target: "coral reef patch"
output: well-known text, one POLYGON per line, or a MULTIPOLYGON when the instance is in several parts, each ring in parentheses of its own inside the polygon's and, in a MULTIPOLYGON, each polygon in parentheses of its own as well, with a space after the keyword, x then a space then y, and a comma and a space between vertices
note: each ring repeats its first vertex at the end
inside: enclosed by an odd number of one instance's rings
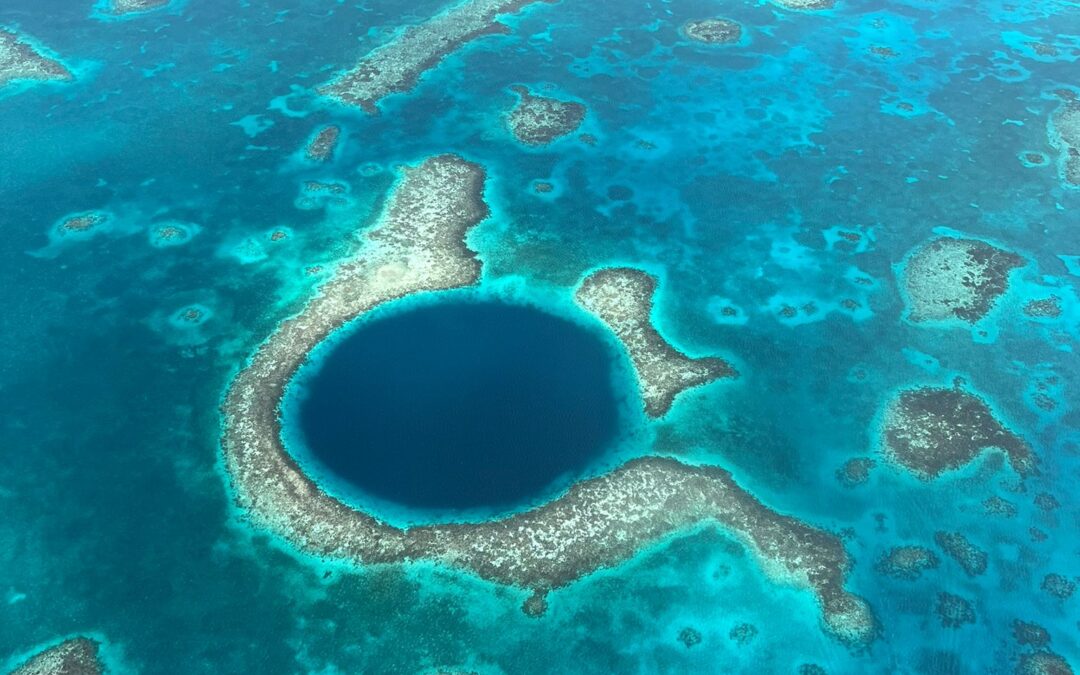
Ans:
POLYGON ((104 670, 99 658, 100 642, 83 636, 69 639, 36 654, 15 669, 11 675, 100 675, 104 670))
POLYGON ((900 276, 900 284, 905 293, 908 319, 914 323, 958 321, 974 325, 988 314, 1000 296, 1007 292, 1009 274, 1026 263, 1021 256, 976 239, 965 239, 954 237, 939 237, 918 248, 909 255, 900 276))
POLYGON ((575 131, 581 124, 585 117, 587 109, 582 103, 533 94, 527 87, 516 85, 510 88, 518 97, 518 101, 508 114, 507 123, 512 133, 518 141, 526 145, 537 146, 548 144, 575 131))
POLYGON ((1071 187, 1080 188, 1080 100, 1065 100, 1051 117, 1048 134, 1050 143, 1059 153, 1059 159, 1060 175, 1063 183, 1071 187))
POLYGON ((364 56, 355 67, 318 89, 319 93, 335 99, 344 104, 357 106, 370 113, 376 113, 378 102, 391 93, 409 91, 423 73, 439 64, 445 56, 459 49, 462 45, 485 35, 509 32, 508 27, 498 21, 498 16, 516 12, 529 5, 553 0, 465 0, 420 24, 410 26, 399 32, 387 43, 364 56))
POLYGON ((930 550, 921 546, 909 545, 890 548, 878 561, 875 568, 879 574, 905 580, 912 581, 921 577, 924 571, 937 568, 940 562, 937 556, 930 550))
POLYGON ((57 60, 46 56, 24 37, 9 29, 0 27, 0 87, 15 81, 70 81, 75 77, 64 64, 57 60))
POLYGON ((987 449, 994 448, 1004 452, 1014 470, 1022 477, 1036 472, 1036 459, 1030 447, 997 419, 985 401, 957 386, 951 388, 926 386, 902 390, 885 404, 880 427, 880 446, 888 459, 923 480, 933 480, 945 472, 963 467, 987 449))
MULTIPOLYGON (((253 520, 313 556, 362 564, 392 564, 425 560, 464 570, 491 581, 531 592, 522 609, 531 616, 545 613, 547 593, 600 569, 622 563, 653 542, 703 525, 716 524, 733 533, 755 555, 769 577, 810 589, 818 600, 827 630, 844 643, 862 646, 875 638, 878 624, 867 602, 844 588, 850 560, 838 537, 767 508, 721 468, 690 466, 668 458, 649 457, 632 460, 609 473, 573 484, 563 495, 543 506, 487 522, 436 524, 399 529, 330 496, 300 469, 281 441, 280 404, 289 381, 312 349, 336 329, 377 306, 410 294, 469 286, 479 281, 481 263, 463 241, 467 230, 487 216, 482 167, 446 154, 406 168, 377 222, 353 257, 345 262, 298 314, 281 322, 232 382, 223 400, 223 453, 236 498, 253 520)), ((648 324, 654 280, 642 271, 615 269, 592 274, 578 291, 606 318, 643 365, 695 364, 658 337, 648 324), (607 298, 608 293, 630 289, 630 301, 607 298)), ((638 377, 648 384, 654 404, 669 402, 688 383, 653 372, 638 377)), ((730 366, 716 358, 703 370, 704 375, 730 374, 730 366)))
POLYGON ((676 397, 685 390, 720 379, 737 377, 737 371, 725 360, 715 357, 692 358, 679 351, 658 332, 651 322, 653 300, 657 287, 657 279, 645 271, 631 268, 614 267, 600 269, 585 277, 575 294, 577 303, 605 323, 623 344, 629 353, 640 384, 647 414, 653 417, 662 416, 670 409, 676 397))
POLYGON ((728 44, 738 42, 742 39, 742 27, 738 22, 719 18, 687 21, 681 28, 683 34, 688 38, 695 41, 708 44, 728 44))

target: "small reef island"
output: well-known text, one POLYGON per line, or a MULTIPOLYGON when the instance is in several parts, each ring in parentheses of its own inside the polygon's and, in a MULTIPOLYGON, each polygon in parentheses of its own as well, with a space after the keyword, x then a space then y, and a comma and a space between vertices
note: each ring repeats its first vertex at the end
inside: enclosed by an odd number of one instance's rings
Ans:
POLYGON ((727 19, 715 18, 688 21, 682 27, 682 32, 688 39, 707 44, 729 44, 739 42, 742 37, 742 28, 739 23, 727 19))
POLYGON ((823 10, 832 8, 836 4, 836 0, 774 0, 774 2, 785 9, 796 10, 823 10))
POLYGON ((325 162, 331 160, 338 145, 341 133, 340 127, 333 125, 328 125, 319 129, 314 136, 309 142, 305 150, 305 156, 309 161, 318 162, 325 162))
POLYGON ((516 85, 510 88, 519 98, 518 102, 510 112, 507 121, 509 128, 517 140, 525 145, 538 146, 548 144, 575 131, 581 124, 587 112, 586 107, 581 103, 536 95, 523 86, 516 85))
POLYGON ((45 56, 25 38, 10 30, 0 26, 0 87, 16 81, 72 81, 74 77, 68 68, 58 60, 45 56))
POLYGON ((107 0, 104 4, 103 11, 108 14, 119 16, 147 12, 165 7, 170 4, 171 0, 107 0))
POLYGON ((496 19, 501 15, 514 13, 529 5, 553 0, 466 0, 452 6, 421 24, 409 27, 395 35, 391 40, 363 57, 357 65, 334 80, 318 89, 320 94, 333 98, 344 104, 357 106, 370 113, 378 113, 377 103, 391 93, 409 91, 424 72, 440 63, 444 57, 473 40, 486 35, 505 33, 510 30, 496 19))
POLYGON ((941 237, 932 240, 909 254, 900 276, 900 285, 905 294, 909 320, 914 323, 939 323, 957 321, 974 325, 986 316, 1000 297, 1008 290, 1009 276, 1012 271, 1025 265, 1025 260, 1020 256, 980 240, 951 237, 941 237))
POLYGON ((84 637, 74 637, 48 648, 32 656, 13 671, 10 675, 99 675, 105 671, 99 657, 100 643, 95 640, 84 637))
POLYGON ((908 470, 922 480, 933 480, 943 473, 966 466, 985 450, 993 448, 1004 452, 1016 473, 1022 477, 1036 472, 1036 459, 1029 446, 996 418, 985 401, 957 385, 952 388, 927 386, 901 390, 885 406, 882 416, 880 434, 882 450, 892 462, 908 470))
MULTIPOLYGON (((851 562, 839 537, 767 508, 720 467, 690 466, 669 458, 647 457, 632 460, 604 475, 579 481, 545 505, 495 520, 396 527, 330 496, 301 469, 282 441, 280 409, 287 386, 310 352, 337 329, 384 303, 418 293, 469 287, 480 282, 481 262, 463 241, 468 230, 487 217, 484 168, 456 156, 443 154, 405 168, 382 213, 353 256, 341 265, 298 314, 282 321, 230 383, 223 402, 223 453, 237 500, 256 524, 271 530, 311 556, 360 564, 393 564, 425 560, 470 572, 484 579, 527 591, 523 609, 530 617, 545 614, 548 593, 597 570, 624 562, 642 549, 676 533, 715 523, 734 535, 755 555, 770 578, 810 589, 817 598, 827 632, 855 648, 870 643, 877 634, 877 622, 867 602, 844 587, 851 562)), ((576 298, 612 328, 630 354, 651 415, 661 414, 680 391, 712 379, 733 375, 733 369, 720 359, 691 359, 680 354, 649 325, 654 279, 638 270, 614 269, 594 271, 580 286, 576 298)))

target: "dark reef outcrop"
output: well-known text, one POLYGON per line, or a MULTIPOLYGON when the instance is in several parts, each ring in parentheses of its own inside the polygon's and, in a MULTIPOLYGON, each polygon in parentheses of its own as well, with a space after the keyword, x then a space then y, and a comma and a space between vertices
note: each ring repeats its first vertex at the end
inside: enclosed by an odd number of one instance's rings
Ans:
POLYGON ((947 387, 924 386, 901 390, 888 401, 883 410, 880 429, 880 447, 889 460, 924 480, 932 480, 946 472, 964 467, 987 449, 997 449, 1004 452, 1014 470, 1022 477, 1036 473, 1036 459, 1030 447, 996 418, 989 406, 983 399, 957 386, 947 387))

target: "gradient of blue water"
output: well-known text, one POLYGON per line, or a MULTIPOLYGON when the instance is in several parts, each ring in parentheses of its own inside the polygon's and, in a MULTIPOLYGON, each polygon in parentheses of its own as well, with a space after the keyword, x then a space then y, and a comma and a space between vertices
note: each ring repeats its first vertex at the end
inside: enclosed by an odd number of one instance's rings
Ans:
POLYGON ((1045 133, 1056 87, 1075 86, 1077 8, 1067 2, 841 2, 829 13, 788 12, 767 3, 668 2, 542 3, 512 20, 513 34, 487 38, 446 59, 410 94, 388 98, 378 118, 325 104, 310 91, 409 20, 432 14, 441 3, 188 0, 180 10, 106 24, 89 18, 91 2, 6 0, 0 16, 70 59, 81 82, 0 96, 0 405, 0 658, 72 631, 106 634, 139 672, 422 672, 435 667, 504 673, 789 671, 810 660, 832 672, 1011 672, 1022 650, 1011 636, 1014 618, 1040 622, 1053 633, 1052 648, 1078 664, 1077 598, 1060 602, 1038 589, 1046 572, 1077 575, 1078 373, 1075 312, 1054 323, 1019 319, 1022 302, 1049 292, 1075 296, 1080 196, 1061 187, 1054 167, 1028 168, 1016 156, 1029 149, 1055 156, 1045 133), (882 622, 882 637, 867 654, 853 654, 823 635, 809 594, 772 583, 738 544, 709 528, 650 549, 632 562, 552 595, 550 614, 538 622, 521 616, 521 596, 446 570, 417 566, 352 572, 310 564, 251 527, 234 508, 220 467, 218 406, 223 388, 252 349, 325 278, 304 271, 340 258, 375 214, 397 163, 454 150, 487 166, 492 217, 469 238, 485 264, 485 281, 521 288, 524 296, 564 294, 592 267, 612 263, 642 265, 663 277, 656 321, 683 349, 731 357, 744 377, 689 394, 642 438, 639 449, 722 466, 769 506, 843 534, 854 559, 851 587, 868 598, 882 622), (896 386, 945 382, 958 373, 987 396, 1041 456, 1043 473, 1017 494, 1008 468, 924 485, 880 465, 865 488, 842 488, 833 473, 848 457, 874 454, 871 425, 879 405, 896 386), (996 240, 1030 258, 985 342, 965 330, 934 330, 903 324, 893 265, 941 226, 996 240), (587 101, 596 147, 569 141, 538 151, 516 146, 501 122, 517 81, 587 101), (931 544, 934 530, 961 529, 991 556, 987 576, 969 579, 950 560, 915 584, 877 576, 873 563, 890 545, 931 544), (680 23, 720 12, 749 31, 747 46, 713 51, 680 40, 680 23), (118 227, 84 242, 54 246, 48 234, 57 218, 96 207, 120 215, 118 227), (335 163, 313 168, 294 157, 312 132, 327 121, 343 126, 345 141, 335 163), (304 179, 346 181, 352 204, 338 210, 295 206, 304 179), (978 623, 944 630, 932 612, 941 589, 973 600, 978 623), (832 307, 846 296, 861 301, 868 316, 826 310, 798 324, 776 317, 779 301, 832 307), (164 250, 149 245, 153 224, 185 220, 203 228, 189 244, 164 250), (829 245, 828 233, 838 225, 867 235, 858 253, 829 245), (1014 519, 990 518, 979 504, 993 494, 1017 503, 1014 519), (751 645, 736 647, 727 632, 747 620, 761 631, 751 645), (1057 410, 1037 407, 1031 393, 1051 374, 1057 410), (1060 45, 1057 59, 1034 55, 1019 35, 1060 45), (192 303, 209 310, 197 327, 170 320, 192 303), (703 644, 686 650, 676 636, 688 624, 703 632, 703 644), (1045 490, 1064 505, 1048 514, 1032 503, 1045 490), (736 303, 746 321, 729 322, 716 309, 736 303), (558 184, 550 197, 532 192, 536 179, 558 184), (901 56, 882 60, 867 49, 891 45, 901 56), (631 199, 609 200, 613 185, 631 189, 631 199), (871 287, 851 283, 854 271, 871 277, 871 287), (290 238, 269 241, 275 228, 289 228, 290 238), (1032 526, 1051 538, 1033 542, 1032 526))
POLYGON ((415 508, 460 510, 481 507, 509 507, 528 502, 564 474, 577 475, 610 446, 616 437, 618 420, 610 348, 597 337, 569 321, 530 308, 493 302, 439 304, 370 322, 336 345, 306 382, 299 422, 310 456, 343 481, 378 498, 415 508))

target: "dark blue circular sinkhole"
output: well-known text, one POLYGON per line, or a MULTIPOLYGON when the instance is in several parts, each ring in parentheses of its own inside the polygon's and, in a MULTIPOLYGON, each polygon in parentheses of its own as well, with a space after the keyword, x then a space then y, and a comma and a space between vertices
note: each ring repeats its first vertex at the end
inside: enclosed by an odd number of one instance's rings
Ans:
POLYGON ((411 507, 426 509, 464 509, 503 507, 523 503, 539 495, 562 475, 579 473, 614 443, 618 425, 618 408, 613 375, 615 353, 600 336, 565 319, 532 308, 499 302, 452 301, 393 314, 364 324, 333 347, 307 382, 299 404, 299 423, 310 456, 340 480, 368 495, 411 507))

